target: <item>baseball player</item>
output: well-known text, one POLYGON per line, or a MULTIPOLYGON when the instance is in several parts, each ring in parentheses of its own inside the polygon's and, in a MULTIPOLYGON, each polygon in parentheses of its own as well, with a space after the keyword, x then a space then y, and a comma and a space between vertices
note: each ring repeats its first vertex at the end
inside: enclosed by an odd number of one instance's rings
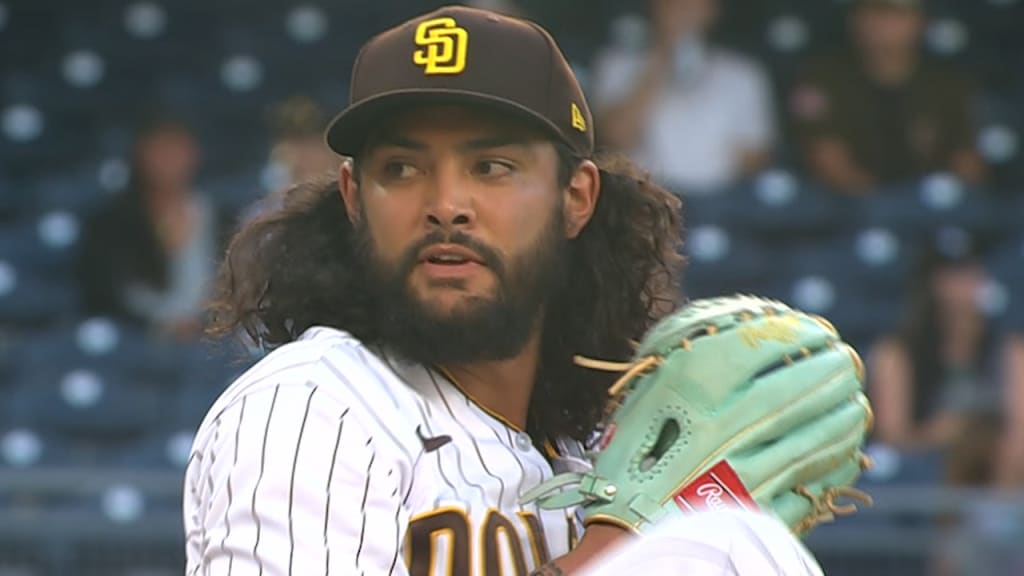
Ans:
MULTIPOLYGON (((211 331, 219 335, 243 331, 271 351, 218 398, 199 429, 187 469, 184 502, 188 574, 231 575, 341 574, 490 575, 574 573, 627 538, 628 530, 609 521, 583 524, 579 506, 545 507, 523 495, 560 474, 578 474, 590 469, 582 449, 602 418, 616 374, 579 365, 574 356, 630 360, 637 340, 676 304, 680 218, 677 199, 621 162, 596 163, 591 114, 577 81, 551 35, 533 23, 465 7, 444 7, 375 36, 360 51, 352 73, 351 104, 331 122, 326 138, 333 151, 350 158, 335 181, 303 183, 290 190, 281 207, 250 222, 236 233, 222 266, 211 331)), ((719 548, 695 542, 675 558, 677 567, 717 549, 699 565, 728 568, 733 550, 755 550, 746 559, 765 574, 806 553, 780 523, 766 528, 744 519, 718 524, 749 527, 753 536, 722 536, 719 548), (784 545, 758 545, 765 533, 784 545)))

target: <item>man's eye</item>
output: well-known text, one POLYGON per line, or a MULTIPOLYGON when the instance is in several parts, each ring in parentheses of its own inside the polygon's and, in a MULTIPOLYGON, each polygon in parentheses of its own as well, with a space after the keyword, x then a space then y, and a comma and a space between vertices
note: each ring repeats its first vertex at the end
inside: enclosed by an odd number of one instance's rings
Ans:
POLYGON ((389 178, 400 179, 409 178, 415 176, 418 172, 417 168, 411 164, 403 162, 389 162, 384 165, 384 172, 389 178))
POLYGON ((510 174, 513 170, 513 166, 506 162, 491 160, 478 162, 474 170, 474 172, 479 175, 489 177, 498 177, 510 174))

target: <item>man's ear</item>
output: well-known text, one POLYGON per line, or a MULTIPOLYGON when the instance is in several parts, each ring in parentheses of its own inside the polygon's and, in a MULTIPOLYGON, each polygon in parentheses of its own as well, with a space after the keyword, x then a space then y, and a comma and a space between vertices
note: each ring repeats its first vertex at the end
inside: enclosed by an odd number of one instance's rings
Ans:
POLYGON ((354 225, 357 221, 360 213, 358 182, 354 172, 354 167, 351 159, 346 159, 341 165, 339 169, 339 176, 338 180, 339 188, 346 210, 349 219, 354 225))
POLYGON ((600 194, 600 171, 594 162, 590 160, 583 160, 576 169, 565 191, 563 208, 565 223, 565 231, 567 238, 576 238, 594 214, 600 194))

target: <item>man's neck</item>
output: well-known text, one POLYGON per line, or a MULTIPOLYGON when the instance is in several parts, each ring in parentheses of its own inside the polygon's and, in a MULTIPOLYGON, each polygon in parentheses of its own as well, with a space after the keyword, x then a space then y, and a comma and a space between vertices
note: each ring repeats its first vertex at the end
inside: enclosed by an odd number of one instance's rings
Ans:
POLYGON ((505 360, 446 366, 444 367, 460 389, 484 409, 500 417, 521 430, 525 431, 530 397, 534 386, 539 360, 540 338, 534 335, 518 356, 505 360))

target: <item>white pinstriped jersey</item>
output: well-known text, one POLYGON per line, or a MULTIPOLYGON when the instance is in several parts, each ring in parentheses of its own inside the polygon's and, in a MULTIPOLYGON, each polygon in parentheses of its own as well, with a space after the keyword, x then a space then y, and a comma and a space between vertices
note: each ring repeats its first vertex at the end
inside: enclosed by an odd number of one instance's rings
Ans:
POLYGON ((275 350, 231 385, 213 405, 197 433, 186 475, 184 506, 188 574, 232 575, 391 574, 520 574, 568 551, 580 527, 573 511, 549 511, 517 504, 518 495, 553 475, 552 466, 525 434, 517 432, 473 402, 439 373, 374 353, 343 331, 312 327, 297 341, 275 350))

